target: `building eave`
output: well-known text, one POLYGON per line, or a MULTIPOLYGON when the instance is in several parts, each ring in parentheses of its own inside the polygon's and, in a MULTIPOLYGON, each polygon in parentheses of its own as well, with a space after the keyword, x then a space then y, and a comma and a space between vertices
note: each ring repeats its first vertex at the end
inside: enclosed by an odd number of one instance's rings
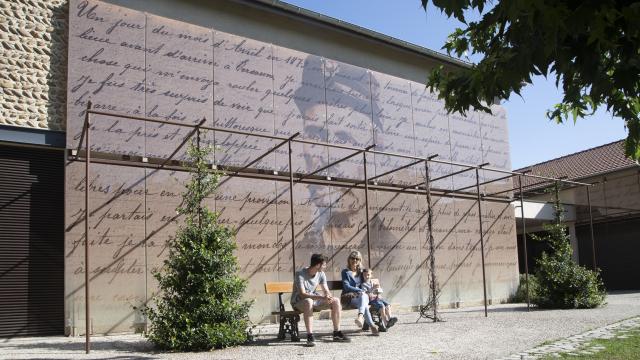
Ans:
POLYGON ((311 22, 317 25, 325 26, 357 36, 372 41, 384 44, 404 51, 408 51, 446 64, 455 67, 466 69, 471 68, 473 64, 421 46, 386 35, 360 26, 293 5, 284 2, 279 0, 233 0, 233 1, 254 7, 262 10, 274 12, 311 22))

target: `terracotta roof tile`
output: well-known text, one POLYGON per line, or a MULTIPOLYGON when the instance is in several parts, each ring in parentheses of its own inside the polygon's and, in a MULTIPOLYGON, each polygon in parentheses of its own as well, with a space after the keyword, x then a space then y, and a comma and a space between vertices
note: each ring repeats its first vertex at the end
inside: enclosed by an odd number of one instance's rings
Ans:
MULTIPOLYGON (((532 169, 531 174, 558 178, 563 177, 572 180, 578 180, 630 167, 638 164, 624 155, 624 140, 620 140, 614 142, 547 161, 522 168, 514 171, 520 172, 532 169)), ((541 181, 534 178, 527 178, 523 180, 523 186, 533 185, 541 181)))

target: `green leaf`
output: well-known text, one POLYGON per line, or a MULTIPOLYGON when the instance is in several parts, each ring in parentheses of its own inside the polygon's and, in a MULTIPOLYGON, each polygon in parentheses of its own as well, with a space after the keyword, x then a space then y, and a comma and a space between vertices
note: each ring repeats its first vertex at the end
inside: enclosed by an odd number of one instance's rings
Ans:
MULTIPOLYGON (((575 121, 594 112, 602 105, 615 116, 621 117, 627 124, 628 140, 625 147, 627 156, 638 159, 640 150, 640 131, 632 130, 639 118, 640 106, 637 99, 640 92, 640 28, 636 25, 640 14, 640 4, 633 2, 532 1, 435 0, 431 3, 449 16, 457 19, 467 26, 455 30, 442 47, 450 54, 461 56, 470 51, 482 57, 478 63, 468 68, 433 69, 428 80, 429 89, 437 91, 439 99, 444 100, 447 111, 463 113, 472 109, 482 111, 487 110, 480 104, 498 99, 508 99, 511 94, 519 95, 524 84, 531 83, 532 76, 553 74, 564 92, 563 102, 547 112, 547 117, 559 124, 571 118, 575 121), (480 11, 480 19, 471 21, 464 15, 480 11)), ((421 0, 424 10, 430 1, 421 0)))
POLYGON ((160 293, 154 297, 155 306, 147 306, 142 310, 151 322, 146 336, 161 349, 187 351, 209 350, 241 344, 247 340, 248 314, 252 302, 242 300, 247 282, 238 276, 238 264, 233 252, 236 247, 233 230, 217 223, 218 215, 207 208, 203 202, 215 191, 221 174, 209 171, 207 160, 213 148, 208 147, 199 147, 193 142, 188 149, 188 159, 184 164, 190 169, 191 179, 185 188, 182 204, 177 211, 186 219, 172 240, 168 256, 161 271, 154 274, 159 283, 160 293))

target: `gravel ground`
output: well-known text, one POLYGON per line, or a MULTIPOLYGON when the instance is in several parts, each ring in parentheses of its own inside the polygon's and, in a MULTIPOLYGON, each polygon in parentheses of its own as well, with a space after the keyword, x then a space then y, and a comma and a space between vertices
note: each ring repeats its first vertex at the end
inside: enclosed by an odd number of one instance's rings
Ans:
POLYGON ((523 352, 545 342, 561 339, 625 319, 640 316, 640 292, 610 294, 607 299, 608 304, 602 308, 589 310, 538 310, 526 311, 526 305, 520 304, 495 305, 489 307, 489 316, 485 319, 483 308, 469 308, 454 310, 444 310, 440 313, 445 322, 433 323, 423 319, 416 323, 417 313, 399 314, 399 323, 388 332, 376 337, 357 331, 353 321, 353 312, 348 312, 342 322, 344 332, 352 339, 352 343, 332 343, 331 338, 331 324, 329 320, 316 320, 317 347, 305 348, 304 342, 276 341, 277 326, 269 325, 257 327, 257 341, 250 345, 217 351, 197 353, 156 353, 147 341, 139 335, 97 336, 92 337, 92 350, 90 355, 84 354, 84 337, 49 337, 0 339, 0 359, 195 359, 247 359, 278 360, 294 358, 321 359, 367 358, 384 359, 496 359, 523 352))

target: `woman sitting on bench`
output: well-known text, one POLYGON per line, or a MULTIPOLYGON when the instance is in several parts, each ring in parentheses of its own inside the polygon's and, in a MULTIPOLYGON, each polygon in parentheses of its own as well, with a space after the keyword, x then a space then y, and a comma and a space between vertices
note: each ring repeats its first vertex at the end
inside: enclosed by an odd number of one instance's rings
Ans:
POLYGON ((352 251, 349 256, 347 262, 347 268, 343 269, 341 273, 343 288, 341 295, 341 302, 344 308, 353 308, 358 309, 358 315, 355 321, 356 325, 361 329, 365 322, 371 328, 372 335, 379 336, 379 330, 373 322, 369 308, 369 295, 360 288, 361 282, 361 268, 362 256, 359 251, 352 251))

